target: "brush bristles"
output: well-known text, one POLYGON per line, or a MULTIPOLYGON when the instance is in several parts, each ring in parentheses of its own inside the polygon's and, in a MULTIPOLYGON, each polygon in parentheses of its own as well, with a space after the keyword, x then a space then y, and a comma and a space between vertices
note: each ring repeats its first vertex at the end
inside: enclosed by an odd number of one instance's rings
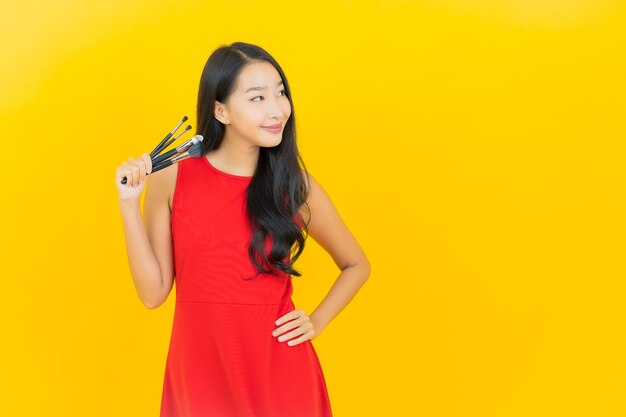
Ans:
POLYGON ((196 158, 202 156, 203 153, 202 142, 198 142, 193 145, 188 151, 189 153, 189 157, 196 158))
POLYGON ((203 153, 202 143, 200 142, 195 144, 187 151, 177 156, 161 161, 153 166, 152 172, 155 172, 186 159, 190 158, 194 158, 201 157, 203 153))

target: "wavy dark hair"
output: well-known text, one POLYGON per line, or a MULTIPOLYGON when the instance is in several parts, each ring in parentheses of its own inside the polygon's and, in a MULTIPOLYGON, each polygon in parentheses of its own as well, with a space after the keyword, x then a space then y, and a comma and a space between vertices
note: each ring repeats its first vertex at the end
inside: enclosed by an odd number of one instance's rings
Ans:
POLYGON ((222 45, 212 53, 205 64, 200 81, 197 108, 197 134, 203 135, 203 151, 205 155, 221 145, 225 132, 225 125, 214 117, 215 101, 225 102, 234 89, 238 75, 249 64, 265 61, 270 63, 278 72, 284 84, 285 91, 291 106, 291 114, 284 127, 282 140, 279 145, 272 147, 260 147, 259 152, 258 165, 246 191, 247 218, 253 234, 248 247, 248 255, 257 272, 251 279, 263 272, 276 275, 278 271, 297 276, 302 275, 292 267, 303 251, 309 228, 298 211, 307 203, 309 189, 307 171, 296 144, 295 115, 289 84, 284 72, 274 58, 259 46, 242 42, 236 42, 229 45, 222 45), (271 238, 271 247, 268 254, 267 248, 269 244, 268 237, 271 238))

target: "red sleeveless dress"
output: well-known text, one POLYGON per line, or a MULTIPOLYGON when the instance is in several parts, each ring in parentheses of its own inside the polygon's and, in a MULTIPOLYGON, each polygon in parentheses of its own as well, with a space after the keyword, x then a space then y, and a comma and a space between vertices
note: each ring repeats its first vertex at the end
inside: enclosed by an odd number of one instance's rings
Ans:
POLYGON ((160 417, 332 417, 327 389, 321 366, 311 340, 292 346, 272 336, 276 320, 293 309, 291 275, 283 273, 279 276, 263 274, 248 280, 257 272, 248 257, 247 248, 252 235, 246 220, 246 189, 252 177, 229 174, 212 166, 206 156, 179 161, 176 186, 172 203, 172 231, 174 251, 176 297, 173 321, 164 377, 160 413, 160 417))

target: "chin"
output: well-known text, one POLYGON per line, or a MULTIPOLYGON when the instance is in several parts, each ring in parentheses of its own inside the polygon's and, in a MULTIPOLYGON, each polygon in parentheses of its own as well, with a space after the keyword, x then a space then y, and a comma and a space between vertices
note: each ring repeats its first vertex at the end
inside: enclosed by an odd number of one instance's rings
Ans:
POLYGON ((282 141, 282 137, 281 137, 276 140, 272 141, 265 140, 256 142, 258 143, 256 144, 261 147, 274 147, 279 145, 282 141))

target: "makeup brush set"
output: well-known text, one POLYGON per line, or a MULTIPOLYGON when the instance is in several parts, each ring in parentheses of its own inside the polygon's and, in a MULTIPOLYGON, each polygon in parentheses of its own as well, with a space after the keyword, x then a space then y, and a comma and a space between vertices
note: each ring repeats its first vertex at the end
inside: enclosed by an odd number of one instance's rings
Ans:
MULTIPOLYGON (((161 154, 165 149, 184 133, 192 128, 190 124, 177 135, 172 137, 182 124, 189 119, 185 116, 176 126, 154 149, 150 154, 152 165, 152 169, 151 174, 188 158, 194 158, 202 156, 203 152, 202 145, 203 135, 196 135, 179 146, 161 154)), ((127 184, 127 179, 125 176, 121 181, 122 184, 127 184)))

